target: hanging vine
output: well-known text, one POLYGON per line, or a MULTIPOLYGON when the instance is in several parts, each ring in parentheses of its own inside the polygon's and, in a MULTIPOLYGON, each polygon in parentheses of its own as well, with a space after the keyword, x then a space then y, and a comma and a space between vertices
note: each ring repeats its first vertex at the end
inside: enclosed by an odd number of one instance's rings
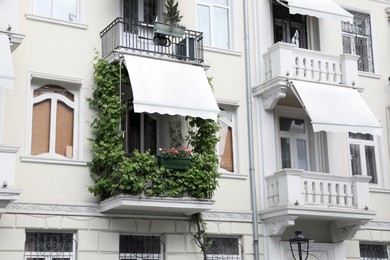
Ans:
POLYGON ((218 159, 215 149, 218 139, 216 135, 219 126, 215 121, 198 118, 187 118, 191 129, 188 134, 188 140, 192 146, 194 153, 190 168, 185 171, 170 170, 158 165, 155 157, 148 152, 142 153, 134 150, 132 158, 125 155, 123 144, 123 134, 120 128, 124 107, 120 100, 119 89, 120 84, 129 83, 127 72, 120 63, 115 64, 96 57, 94 64, 94 80, 96 85, 93 91, 92 97, 88 99, 90 107, 96 111, 96 115, 91 124, 93 137, 89 139, 92 147, 93 156, 89 165, 92 179, 95 184, 88 189, 95 195, 103 199, 121 194, 139 194, 143 193, 148 196, 166 196, 177 197, 188 196, 201 199, 212 198, 218 185, 218 159))

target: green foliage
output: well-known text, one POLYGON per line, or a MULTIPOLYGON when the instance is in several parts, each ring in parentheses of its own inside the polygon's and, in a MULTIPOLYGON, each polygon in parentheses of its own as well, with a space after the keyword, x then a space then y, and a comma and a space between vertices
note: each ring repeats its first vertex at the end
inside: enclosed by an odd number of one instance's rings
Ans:
POLYGON ((164 23, 177 26, 181 20, 183 16, 180 15, 180 11, 178 8, 178 2, 175 3, 175 0, 168 0, 166 4, 165 3, 166 12, 163 13, 163 19, 164 23))
POLYGON ((188 196, 203 199, 212 197, 218 185, 218 160, 215 150, 218 139, 216 135, 218 124, 212 120, 205 120, 198 118, 188 118, 192 130, 189 131, 189 141, 193 148, 193 154, 191 166, 188 170, 171 170, 157 164, 156 158, 148 152, 142 153, 135 150, 130 158, 124 153, 123 140, 123 135, 120 129, 121 119, 124 108, 119 97, 119 88, 120 82, 124 83, 129 81, 128 77, 124 68, 118 64, 109 63, 102 59, 95 58, 94 67, 94 79, 96 84, 92 96, 88 101, 90 106, 96 110, 96 117, 91 124, 93 136, 90 140, 92 146, 93 156, 89 165, 94 185, 88 189, 96 196, 99 195, 103 199, 120 194, 144 194, 148 196, 164 196, 177 197, 188 196))

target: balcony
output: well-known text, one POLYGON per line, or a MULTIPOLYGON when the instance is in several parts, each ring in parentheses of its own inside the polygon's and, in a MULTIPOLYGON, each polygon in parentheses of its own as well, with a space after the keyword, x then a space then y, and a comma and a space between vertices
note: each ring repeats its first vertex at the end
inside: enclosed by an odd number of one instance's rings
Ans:
POLYGON ((115 57, 114 53, 121 53, 137 55, 144 55, 161 59, 165 59, 194 64, 199 64, 203 63, 203 34, 200 32, 189 30, 185 30, 183 37, 165 36, 163 41, 157 38, 156 39, 153 30, 153 25, 140 22, 136 22, 121 18, 117 18, 100 33, 102 44, 102 56, 104 59, 111 60, 115 57))
POLYGON ((274 222, 275 219, 279 220, 283 220, 279 228, 272 231, 276 234, 282 233, 287 226, 293 225, 296 219, 308 220, 330 221, 335 229, 335 233, 339 235, 334 237, 335 241, 340 241, 352 236, 359 226, 374 218, 375 213, 369 209, 369 185, 370 177, 362 176, 354 176, 350 177, 306 171, 294 169, 285 169, 270 176, 266 177, 267 195, 267 199, 265 208, 260 215, 264 222, 274 222))
POLYGON ((358 80, 358 73, 357 62, 358 56, 354 55, 344 54, 337 56, 315 51, 305 49, 301 49, 292 44, 280 42, 278 42, 271 47, 264 55, 266 74, 266 81, 274 79, 278 77, 287 77, 290 79, 295 79, 330 84, 341 84, 349 86, 354 86, 358 80))

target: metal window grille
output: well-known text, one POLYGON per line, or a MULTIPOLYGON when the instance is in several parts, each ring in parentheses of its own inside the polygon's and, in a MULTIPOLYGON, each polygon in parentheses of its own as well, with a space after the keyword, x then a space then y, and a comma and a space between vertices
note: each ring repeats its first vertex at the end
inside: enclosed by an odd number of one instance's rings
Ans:
POLYGON ((30 232, 26 232, 26 236, 24 256, 24 260, 76 260, 76 254, 77 244, 73 233, 68 233, 30 232))
POLYGON ((361 71, 374 72, 372 45, 371 25, 370 20, 370 15, 366 14, 349 11, 354 16, 354 20, 352 24, 348 22, 342 22, 342 27, 343 47, 344 53, 359 55, 360 57, 358 61, 358 69, 361 71))
POLYGON ((162 241, 160 236, 136 235, 120 235, 120 243, 119 248, 120 252, 119 256, 119 260, 163 260, 164 245, 162 241))
POLYGON ((388 250, 387 245, 369 244, 360 244, 360 259, 363 260, 388 260, 389 258, 389 254, 388 250))
POLYGON ((235 238, 229 237, 231 238, 225 237, 207 237, 205 240, 206 245, 210 246, 209 247, 207 253, 207 259, 210 260, 240 260, 241 258, 241 247, 239 243, 239 240, 236 236, 235 238))

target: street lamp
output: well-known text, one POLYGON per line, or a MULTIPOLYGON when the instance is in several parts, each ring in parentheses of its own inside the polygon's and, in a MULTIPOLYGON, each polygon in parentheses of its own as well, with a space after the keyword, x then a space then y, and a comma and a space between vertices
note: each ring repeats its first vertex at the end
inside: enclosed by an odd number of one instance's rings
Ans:
POLYGON ((295 234, 296 235, 289 240, 289 241, 292 254, 294 260, 296 260, 294 251, 298 250, 297 251, 299 258, 299 260, 303 260, 303 258, 306 253, 306 258, 305 256, 304 260, 307 260, 309 253, 309 239, 304 236, 301 231, 298 230, 294 232, 295 234))

